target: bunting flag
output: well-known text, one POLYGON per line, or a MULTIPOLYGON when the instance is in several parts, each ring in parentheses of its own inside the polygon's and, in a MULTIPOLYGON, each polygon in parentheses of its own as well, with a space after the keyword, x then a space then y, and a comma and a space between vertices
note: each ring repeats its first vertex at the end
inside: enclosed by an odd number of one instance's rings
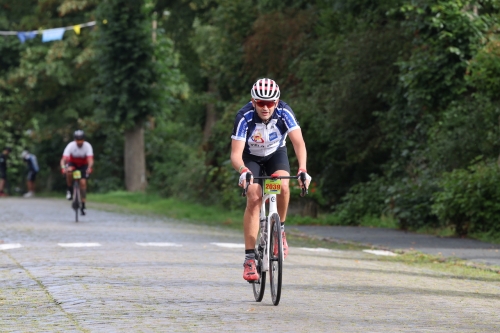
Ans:
POLYGON ((23 43, 27 40, 33 39, 36 35, 37 33, 36 31, 33 31, 29 32, 17 32, 17 35, 22 44, 23 43))
POLYGON ((42 42, 47 42, 51 41, 62 40, 65 31, 72 30, 78 35, 81 33, 81 28, 95 26, 97 22, 92 21, 90 22, 65 27, 50 29, 41 29, 33 31, 0 31, 0 35, 6 36, 10 35, 17 36, 21 43, 34 38, 38 34, 42 34, 42 42))
POLYGON ((42 42, 47 42, 59 40, 62 40, 65 30, 65 28, 54 28, 56 29, 52 29, 44 30, 43 33, 42 38, 42 42))

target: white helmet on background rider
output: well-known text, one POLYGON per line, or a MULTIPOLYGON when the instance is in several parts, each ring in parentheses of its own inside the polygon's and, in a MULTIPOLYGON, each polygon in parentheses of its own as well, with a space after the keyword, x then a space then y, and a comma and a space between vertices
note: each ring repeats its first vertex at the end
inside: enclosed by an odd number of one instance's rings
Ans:
POLYGON ((278 84, 274 80, 267 78, 263 78, 256 81, 251 90, 251 96, 256 100, 274 101, 280 98, 280 90, 278 84))
POLYGON ((84 140, 85 138, 85 134, 83 130, 76 130, 74 133, 74 139, 77 140, 84 140))

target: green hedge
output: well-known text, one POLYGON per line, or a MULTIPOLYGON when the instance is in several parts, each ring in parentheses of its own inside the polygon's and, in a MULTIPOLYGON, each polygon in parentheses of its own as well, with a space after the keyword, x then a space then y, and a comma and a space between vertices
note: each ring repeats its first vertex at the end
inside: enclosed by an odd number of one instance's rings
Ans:
POLYGON ((496 163, 492 162, 486 163, 482 162, 465 169, 457 169, 451 172, 444 174, 440 181, 440 186, 442 190, 434 194, 434 203, 432 207, 434 213, 438 216, 441 221, 450 225, 454 226, 457 234, 462 236, 473 233, 500 233, 500 170, 496 163))

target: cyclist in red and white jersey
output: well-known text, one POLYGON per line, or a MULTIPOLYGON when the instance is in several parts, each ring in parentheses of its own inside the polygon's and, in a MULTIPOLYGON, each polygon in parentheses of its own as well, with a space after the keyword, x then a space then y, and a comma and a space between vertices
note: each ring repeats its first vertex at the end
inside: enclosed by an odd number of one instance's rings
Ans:
POLYGON ((61 168, 61 173, 66 174, 67 186, 67 193, 66 197, 69 201, 73 199, 73 171, 77 170, 81 171, 80 190, 81 191, 82 203, 81 212, 84 216, 86 207, 85 205, 86 199, 87 179, 92 172, 92 168, 94 163, 93 154, 93 150, 91 144, 85 141, 85 133, 81 130, 74 131, 74 140, 67 145, 64 151, 60 162, 61 168))

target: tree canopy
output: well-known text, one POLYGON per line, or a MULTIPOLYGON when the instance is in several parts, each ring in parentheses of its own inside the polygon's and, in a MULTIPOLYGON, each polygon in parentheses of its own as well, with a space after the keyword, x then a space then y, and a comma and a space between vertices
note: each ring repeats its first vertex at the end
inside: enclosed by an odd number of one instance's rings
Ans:
MULTIPOLYGON (((466 199, 453 184, 494 182, 495 178, 484 176, 498 172, 499 128, 500 47, 498 41, 499 7, 498 1, 434 0, 285 0, 186 0, 27 1, 0 1, 0 30, 26 31, 66 26, 96 19, 97 27, 77 33, 66 32, 62 41, 43 43, 37 38, 22 43, 14 36, 0 37, 0 145, 29 146, 38 154, 46 179, 53 179, 59 153, 74 128, 85 128, 96 146, 96 176, 92 185, 95 190, 104 191, 123 187, 122 139, 114 136, 140 121, 145 130, 148 185, 164 195, 181 195, 192 200, 235 207, 242 205, 233 201, 238 192, 235 174, 228 161, 232 124, 236 111, 249 100, 250 85, 259 77, 272 77, 280 84, 283 99, 293 107, 304 133, 315 190, 311 198, 322 211, 336 216, 336 223, 358 224, 364 216, 392 216, 403 228, 436 227, 461 224, 460 233, 471 231, 498 213, 479 214, 478 203, 492 196, 492 189, 484 184, 485 192, 474 199, 475 208, 453 215, 451 207, 466 199)), ((49 189, 57 188, 58 182, 53 180, 44 185, 49 189)), ((21 173, 12 157, 13 172, 21 173)), ((290 150, 292 168, 296 163, 290 150)))

